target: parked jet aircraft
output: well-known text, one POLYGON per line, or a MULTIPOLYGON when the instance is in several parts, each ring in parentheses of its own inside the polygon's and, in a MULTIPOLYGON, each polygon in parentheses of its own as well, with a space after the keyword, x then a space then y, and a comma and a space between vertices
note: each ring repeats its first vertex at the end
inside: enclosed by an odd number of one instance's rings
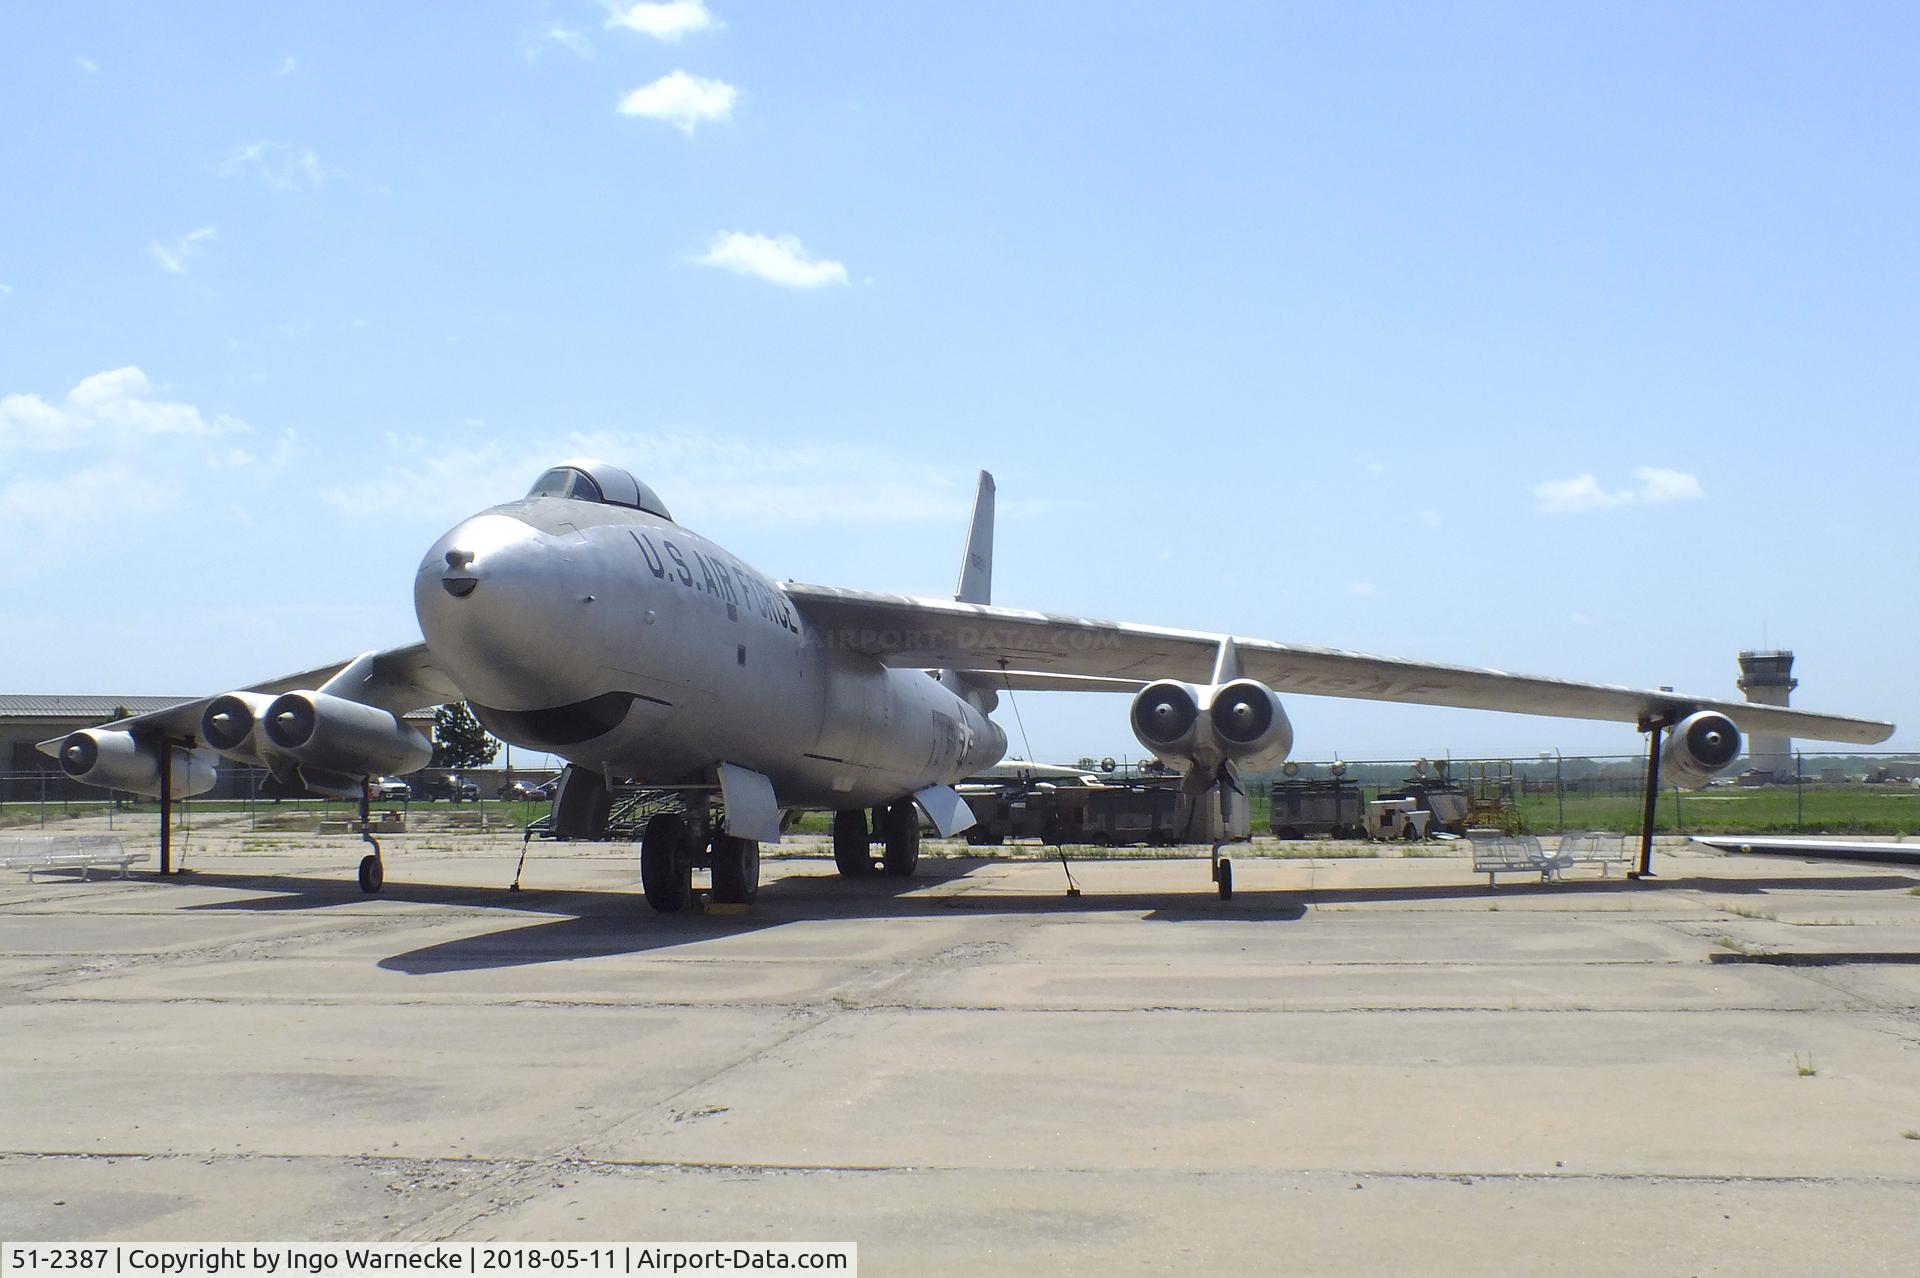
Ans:
MULTIPOLYGON (((992 606, 993 482, 983 471, 954 601, 775 582, 675 520, 655 493, 626 470, 604 462, 574 459, 542 473, 526 496, 463 520, 425 552, 413 588, 424 640, 43 742, 73 779, 148 794, 190 795, 213 785, 215 758, 265 766, 283 787, 339 795, 362 794, 368 777, 422 767, 431 745, 398 716, 425 706, 466 699, 489 730, 510 743, 570 760, 554 809, 561 834, 590 837, 606 827, 610 780, 681 791, 686 811, 656 814, 643 831, 640 877, 649 903, 669 912, 689 903, 695 867, 709 869, 715 898, 743 902, 757 891, 760 843, 778 841, 785 814, 800 808, 832 810, 837 865, 844 876, 914 872, 922 809, 943 837, 967 828, 973 816, 952 785, 1001 759, 1007 736, 990 718, 1000 690, 1089 690, 1130 693, 1132 729, 1154 756, 1183 771, 1191 798, 1234 783, 1234 770, 1280 763, 1294 741, 1278 692, 1337 696, 1620 721, 1667 733, 1666 777, 1699 785, 1739 755, 1742 729, 1857 743, 1884 741, 1893 725, 1674 693, 1587 684, 992 606)), ((360 866, 361 887, 377 892, 385 873, 377 849, 360 866)))

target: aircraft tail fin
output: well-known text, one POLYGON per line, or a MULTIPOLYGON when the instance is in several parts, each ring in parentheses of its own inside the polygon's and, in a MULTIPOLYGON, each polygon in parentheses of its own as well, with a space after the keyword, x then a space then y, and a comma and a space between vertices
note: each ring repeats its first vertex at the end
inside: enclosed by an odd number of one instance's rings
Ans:
POLYGON ((972 521, 955 596, 956 602, 986 604, 991 603, 991 588, 995 498, 995 481, 990 473, 983 470, 980 474, 972 521))

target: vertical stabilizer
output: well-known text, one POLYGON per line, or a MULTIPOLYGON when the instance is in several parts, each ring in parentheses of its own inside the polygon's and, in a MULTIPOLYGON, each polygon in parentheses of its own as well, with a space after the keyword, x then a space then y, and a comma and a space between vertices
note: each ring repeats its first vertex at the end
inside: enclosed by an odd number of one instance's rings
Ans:
POLYGON ((975 506, 955 598, 960 603, 990 604, 992 569, 995 497, 995 481, 990 473, 983 470, 980 474, 975 506))

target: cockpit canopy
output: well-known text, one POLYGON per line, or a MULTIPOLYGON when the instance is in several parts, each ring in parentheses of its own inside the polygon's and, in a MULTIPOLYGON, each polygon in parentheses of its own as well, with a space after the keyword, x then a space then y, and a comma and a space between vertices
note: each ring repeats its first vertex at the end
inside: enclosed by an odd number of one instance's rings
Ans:
POLYGON ((590 459, 570 459, 548 470, 538 478, 528 492, 528 497, 549 496, 636 508, 671 521, 672 517, 662 502, 650 487, 636 479, 629 471, 606 462, 590 459))

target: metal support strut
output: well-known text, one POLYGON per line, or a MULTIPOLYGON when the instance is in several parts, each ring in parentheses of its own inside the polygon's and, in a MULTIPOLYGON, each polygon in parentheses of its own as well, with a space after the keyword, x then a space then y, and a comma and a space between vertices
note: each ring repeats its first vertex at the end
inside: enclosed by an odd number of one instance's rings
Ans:
POLYGON ((159 874, 164 878, 172 873, 171 819, 172 813, 172 762, 173 746, 171 741, 163 736, 160 741, 159 799, 160 807, 159 852, 159 874))
POLYGON ((1648 758, 1643 805, 1640 854, 1637 869, 1628 872, 1627 878, 1634 880, 1654 876, 1650 866, 1659 793, 1662 744, 1662 734, 1675 720, 1664 716, 1655 716, 1642 720, 1639 728, 1649 734, 1648 758))

